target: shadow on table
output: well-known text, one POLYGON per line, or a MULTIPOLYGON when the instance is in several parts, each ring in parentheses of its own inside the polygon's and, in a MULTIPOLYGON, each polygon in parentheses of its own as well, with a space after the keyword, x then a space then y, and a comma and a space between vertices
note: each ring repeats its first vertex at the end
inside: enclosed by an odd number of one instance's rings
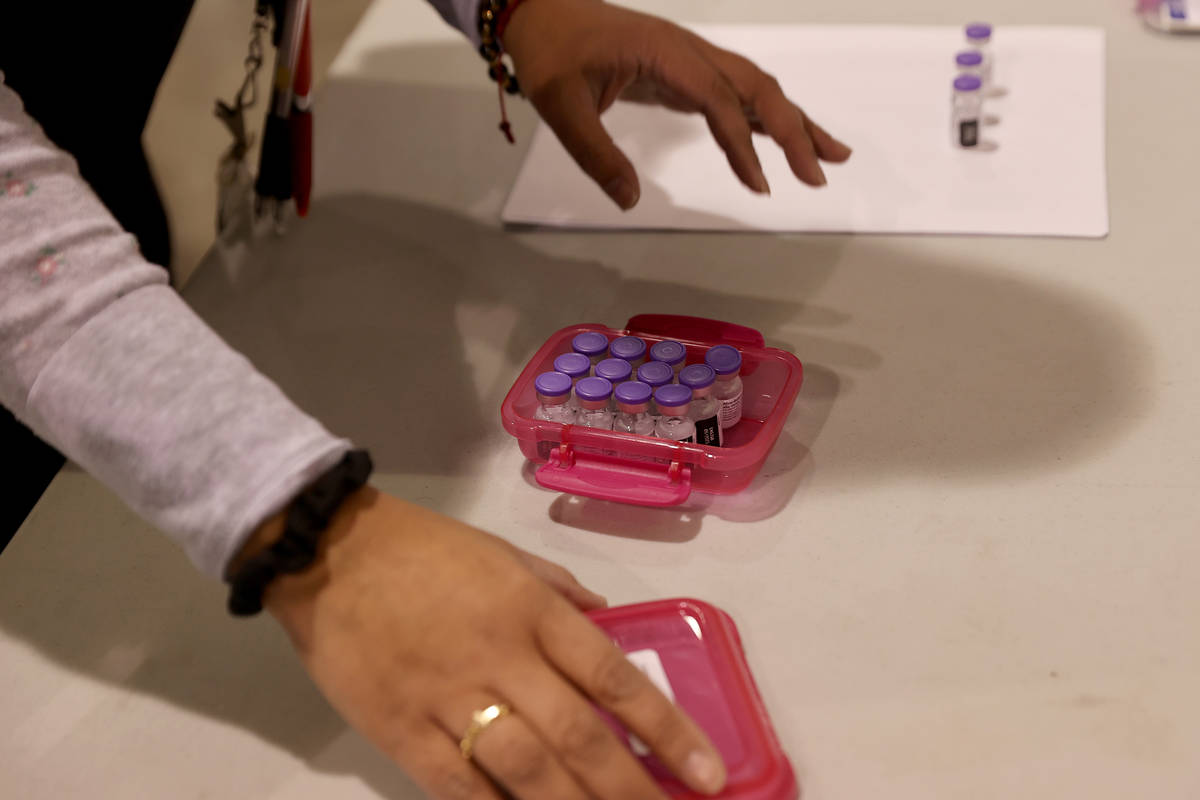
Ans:
MULTIPOLYGON (((1141 334, 1110 302, 1004 269, 1001 245, 989 250, 990 260, 941 261, 885 239, 824 236, 710 235, 514 234, 426 204, 363 194, 324 195, 286 238, 259 242, 241 263, 210 261, 185 290, 188 300, 214 327, 330 429, 372 449, 381 475, 487 477, 488 460, 476 457, 508 438, 499 428, 498 407, 514 375, 550 331, 585 320, 617 325, 640 311, 693 314, 750 324, 806 362, 806 382, 778 447, 757 483, 767 500, 740 508, 738 498, 713 498, 683 510, 636 509, 553 495, 544 497, 553 520, 597 533, 685 542, 700 534, 704 514, 760 521, 802 495, 809 480, 825 489, 866 491, 888 481, 989 482, 1061 469, 1109 447, 1133 425, 1149 400, 1138 393, 1150 364, 1141 334), (697 277, 689 286, 649 278, 662 263, 685 264, 697 277), (836 447, 823 446, 822 431, 837 424, 836 447)), ((45 602, 0 586, 0 628, 67 667, 252 731, 322 771, 360 774, 382 797, 416 797, 416 789, 344 725, 310 685, 284 638, 267 621, 234 625, 223 616, 219 591, 199 581, 167 544, 144 532, 135 546, 161 570, 85 535, 89 520, 85 515, 31 547, 13 542, 30 571, 63 588, 51 601, 72 632, 38 625, 29 604, 45 602)), ((435 98, 442 117, 475 120, 495 95, 398 84, 341 82, 376 129, 358 152, 363 160, 432 180, 422 132, 433 135, 428 120, 383 115, 387 109, 416 109, 435 98)), ((420 501, 450 514, 465 500, 451 481, 432 481, 420 501)), ((761 555, 778 536, 805 534, 777 526, 750 527, 736 546, 761 555)), ((464 137, 454 130, 430 146, 467 161, 480 160, 469 144, 487 128, 464 137)), ((515 165, 488 177, 481 162, 478 188, 456 186, 458 194, 495 192, 515 165)), ((669 548, 663 558, 684 558, 685 548, 669 548)))

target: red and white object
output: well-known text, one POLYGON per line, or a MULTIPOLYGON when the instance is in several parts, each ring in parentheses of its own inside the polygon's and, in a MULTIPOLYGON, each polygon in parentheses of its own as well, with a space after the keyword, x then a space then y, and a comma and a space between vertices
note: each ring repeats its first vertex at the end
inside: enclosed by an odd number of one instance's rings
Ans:
MULTIPOLYGON (((708 735, 722 756, 728 775, 726 788, 716 797, 722 800, 795 800, 799 793, 793 770, 780 745, 745 658, 736 626, 728 614, 709 604, 695 599, 671 599, 601 610, 588 615, 665 694, 674 700, 708 735)), ((636 738, 627 734, 611 717, 605 717, 672 799, 699 800, 703 798, 679 782, 636 738)))

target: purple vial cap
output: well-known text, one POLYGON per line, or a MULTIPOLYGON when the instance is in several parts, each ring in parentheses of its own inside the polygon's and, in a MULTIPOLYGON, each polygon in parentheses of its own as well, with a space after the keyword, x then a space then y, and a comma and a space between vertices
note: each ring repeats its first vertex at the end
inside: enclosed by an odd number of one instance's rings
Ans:
POLYGON ((650 349, 650 356, 652 360, 666 363, 673 366, 683 361, 686 356, 686 350, 682 344, 678 342, 670 340, 666 340, 654 344, 650 349))
POLYGON ((580 380, 575 386, 576 394, 580 399, 588 401, 597 401, 604 400, 610 397, 613 391, 613 387, 610 381, 599 377, 588 377, 580 380))
POLYGON ((608 358, 597 363, 595 369, 596 376, 606 379, 615 385, 630 379, 632 374, 632 366, 628 361, 618 358, 608 358))
POLYGON ((967 39, 986 39, 991 37, 993 30, 991 25, 986 23, 973 23, 965 26, 965 31, 967 39))
POLYGON ((671 366, 662 362, 652 361, 644 364, 638 368, 637 375, 638 380, 654 387, 662 386, 671 383, 674 377, 674 372, 671 366))
POLYGON ((736 373, 741 370, 742 360, 740 352, 735 348, 729 345, 716 345, 708 350, 705 356, 705 363, 712 368, 719 375, 724 375, 736 373))
POLYGON ((644 382, 634 380, 622 383, 617 386, 614 393, 617 401, 628 405, 638 405, 648 403, 653 393, 652 387, 644 382))
POLYGON ((623 359, 627 361, 634 361, 644 357, 647 351, 646 343, 639 337, 625 336, 614 339, 610 346, 610 353, 613 357, 623 359))
POLYGON ((586 356, 580 353, 573 352, 560 355, 553 362, 554 369, 569 376, 573 379, 577 379, 588 374, 591 369, 591 360, 586 356))
POLYGON ((575 336, 572 341, 573 349, 577 352, 590 357, 603 354, 608 350, 608 339, 604 334, 593 331, 581 333, 575 336))
POLYGON ((538 393, 550 397, 555 397, 568 394, 572 387, 572 381, 569 376, 561 372, 546 372, 539 375, 535 380, 535 388, 538 393))
POLYGON ((665 407, 671 408, 685 405, 691 402, 692 396, 692 391, 689 387, 678 384, 668 384, 655 390, 654 395, 656 403, 660 408, 665 407))
POLYGON ((705 364, 694 364, 683 368, 679 375, 679 382, 693 390, 708 387, 716 381, 716 372, 712 367, 705 364))
POLYGON ((978 76, 970 75, 963 75, 956 78, 953 85, 956 91, 967 92, 980 90, 982 86, 982 81, 978 76))
POLYGON ((960 66, 978 66, 982 64, 983 56, 979 51, 971 50, 959 52, 956 56, 956 64, 960 66))

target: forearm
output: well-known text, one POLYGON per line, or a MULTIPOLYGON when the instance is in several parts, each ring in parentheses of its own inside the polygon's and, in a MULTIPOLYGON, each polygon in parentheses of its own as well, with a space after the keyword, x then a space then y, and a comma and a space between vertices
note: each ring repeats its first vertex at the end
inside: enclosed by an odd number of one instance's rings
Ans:
POLYGON ((0 400, 39 434, 117 492, 131 507, 175 538, 206 573, 216 576, 251 531, 342 455, 348 446, 290 403, 278 388, 220 340, 166 285, 165 271, 144 261, 133 238, 123 231, 79 176, 72 159, 53 146, 22 110, 19 99, 0 82, 0 176, 5 195, 0 196, 0 400))
POLYGON ((447 23, 463 32, 474 45, 478 46, 480 40, 476 25, 478 17, 479 0, 428 0, 434 7, 447 23))

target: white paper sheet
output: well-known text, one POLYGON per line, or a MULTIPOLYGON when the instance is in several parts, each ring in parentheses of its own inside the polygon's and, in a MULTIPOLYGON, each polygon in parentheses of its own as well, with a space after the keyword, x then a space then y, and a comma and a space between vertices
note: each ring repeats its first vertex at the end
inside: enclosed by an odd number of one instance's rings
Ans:
POLYGON ((1101 29, 1061 27, 1000 27, 994 35, 995 83, 1008 93, 985 101, 985 114, 999 119, 984 128, 984 146, 974 151, 957 148, 951 143, 950 102, 954 54, 963 47, 961 28, 878 26, 698 26, 695 30, 722 46, 747 55, 777 77, 790 97, 856 151, 846 166, 826 165, 829 186, 815 191, 794 180, 780 150, 764 136, 755 139, 773 196, 758 197, 737 182, 701 118, 620 102, 604 116, 605 125, 639 171, 642 198, 636 209, 624 214, 579 171, 548 128, 540 125, 502 214, 505 222, 567 227, 1028 235, 1102 237, 1108 233, 1105 158, 1105 40, 1101 29))

